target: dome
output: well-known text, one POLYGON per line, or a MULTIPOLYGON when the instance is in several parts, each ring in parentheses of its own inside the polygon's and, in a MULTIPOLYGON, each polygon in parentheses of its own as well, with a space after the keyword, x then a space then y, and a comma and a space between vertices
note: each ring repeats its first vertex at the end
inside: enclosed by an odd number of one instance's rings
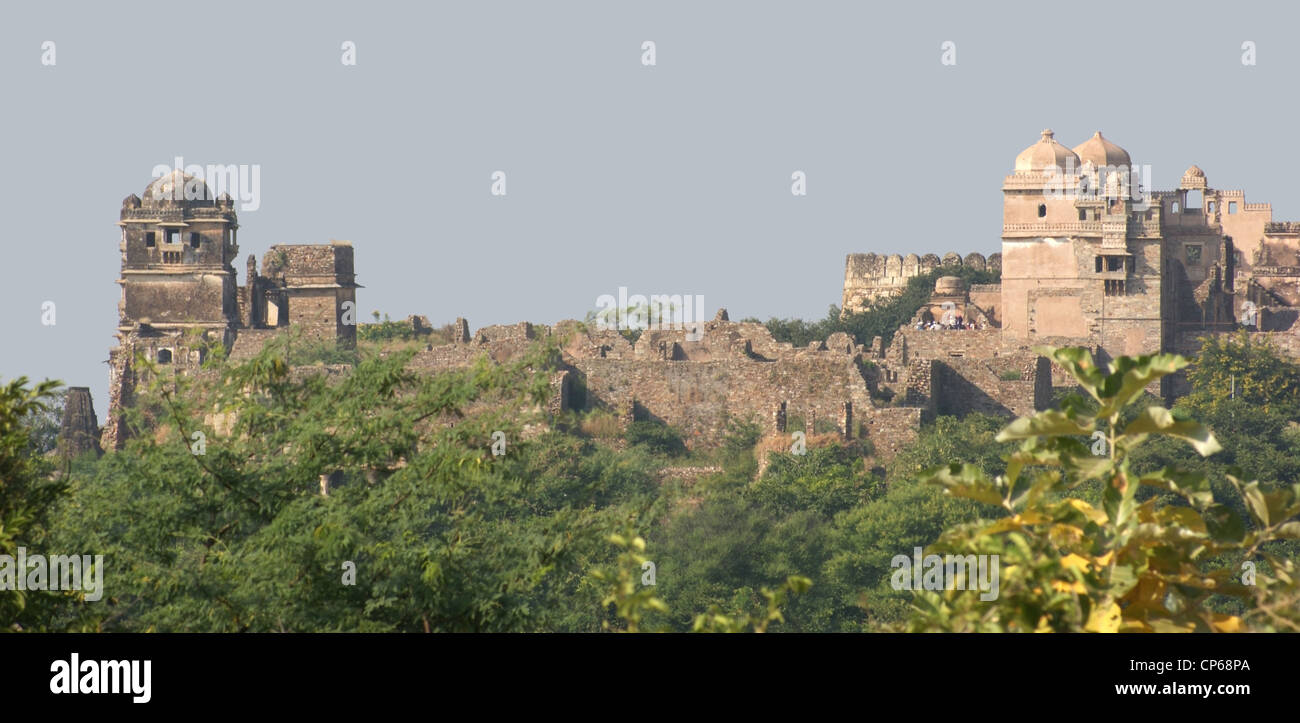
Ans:
POLYGON ((1099 130, 1091 138, 1073 149, 1073 151, 1082 162, 1089 162, 1098 167, 1113 167, 1122 166, 1127 167, 1131 165, 1130 156, 1126 151, 1103 137, 1099 130))
POLYGON ((190 204, 209 205, 213 204, 213 195, 209 187, 200 179, 177 170, 152 180, 142 195, 143 202, 147 204, 174 202, 185 202, 190 204))
POLYGON ((1180 189, 1189 189, 1194 190, 1207 188, 1207 183, 1206 176, 1203 170, 1195 165, 1191 165, 1181 178, 1180 189))
POLYGON ((935 293, 939 295, 952 295, 961 294, 965 289, 965 283, 963 277, 953 276, 944 276, 936 280, 935 289, 935 293))
POLYGON ((1074 152, 1054 140, 1054 134, 1052 130, 1046 129, 1042 133, 1039 141, 1023 151, 1016 157, 1015 166, 1015 173, 1045 171, 1055 166, 1063 171, 1069 168, 1077 171, 1081 165, 1079 158, 1074 152))

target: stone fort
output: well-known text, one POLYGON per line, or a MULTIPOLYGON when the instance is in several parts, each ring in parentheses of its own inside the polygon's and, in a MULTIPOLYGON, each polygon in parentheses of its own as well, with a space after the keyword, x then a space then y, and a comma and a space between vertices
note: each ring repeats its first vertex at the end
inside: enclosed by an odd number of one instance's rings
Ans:
MULTIPOLYGON (((691 330, 645 330, 633 343, 618 332, 572 321, 483 327, 471 335, 467 321, 457 318, 451 343, 426 346, 410 364, 429 373, 469 365, 484 354, 499 363, 515 358, 536 338, 562 340, 561 369, 552 379, 551 410, 609 409, 623 420, 658 419, 681 429, 689 447, 719 442, 730 418, 752 418, 771 434, 801 429, 869 440, 884 459, 914 438, 922 420, 937 414, 1023 415, 1045 407, 1068 379, 1032 349, 1039 344, 1085 346, 1101 359, 1159 351, 1194 354, 1199 336, 1243 328, 1300 358, 1300 223, 1273 221, 1269 203, 1247 203, 1243 191, 1214 189, 1194 164, 1174 190, 1115 193, 1133 165, 1127 152, 1098 133, 1071 150, 1045 129, 1038 141, 1020 153, 1004 180, 1001 252, 990 255, 848 255, 842 301, 846 314, 900 294, 913 277, 957 266, 1000 272, 1000 283, 967 286, 960 276, 940 276, 926 304, 884 344, 879 336, 863 345, 842 332, 800 348, 776 341, 762 324, 730 321, 725 310, 691 330), (976 328, 932 331, 915 323, 961 316, 976 328)), ((117 345, 110 353, 110 400, 105 426, 99 435, 87 389, 73 389, 63 429, 72 449, 122 447, 121 414, 142 379, 137 354, 182 373, 198 370, 204 342, 221 342, 233 359, 251 356, 272 336, 296 325, 314 338, 352 346, 356 342, 353 249, 349 243, 271 246, 258 272, 255 256, 248 256, 244 285, 236 283, 237 217, 229 196, 177 200, 176 187, 201 183, 176 171, 124 200, 120 216, 122 264, 117 345)), ((1181 392, 1176 377, 1161 386, 1167 396, 1181 392)))

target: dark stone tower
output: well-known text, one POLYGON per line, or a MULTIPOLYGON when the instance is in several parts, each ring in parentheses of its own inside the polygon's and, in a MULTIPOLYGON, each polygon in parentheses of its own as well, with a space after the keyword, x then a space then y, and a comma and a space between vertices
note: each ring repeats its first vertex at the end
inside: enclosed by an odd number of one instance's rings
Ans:
POLYGON ((232 264, 238 252, 236 237, 238 223, 233 201, 226 193, 217 199, 201 179, 176 171, 151 181, 141 197, 130 195, 123 202, 120 217, 122 266, 117 347, 110 351, 110 390, 109 411, 102 441, 104 448, 118 449, 124 441, 119 409, 131 403, 139 372, 133 368, 136 355, 140 353, 164 370, 193 370, 202 363, 207 342, 219 342, 230 348, 239 322, 238 281, 232 264))
POLYGON ((58 446, 60 456, 71 459, 91 451, 102 455, 99 439, 100 434, 89 388, 85 387, 69 387, 66 396, 58 446))

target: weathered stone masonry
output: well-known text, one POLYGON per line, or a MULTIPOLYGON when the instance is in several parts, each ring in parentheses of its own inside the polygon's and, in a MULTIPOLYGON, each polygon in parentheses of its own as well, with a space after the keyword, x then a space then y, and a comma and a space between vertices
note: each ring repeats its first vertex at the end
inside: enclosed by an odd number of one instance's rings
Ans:
MULTIPOLYGON (((846 313, 902 292, 910 279, 940 268, 961 266, 1001 272, 1001 283, 968 287, 954 275, 938 279, 931 298, 886 346, 879 337, 863 347, 842 333, 800 349, 776 342, 762 325, 730 322, 724 312, 689 339, 685 330, 646 330, 634 344, 614 331, 596 331, 570 320, 551 327, 526 323, 471 330, 463 318, 456 321, 452 343, 420 351, 411 366, 430 371, 466 366, 485 354, 497 363, 516 358, 540 337, 563 338, 562 370, 552 378, 552 414, 571 408, 612 410, 623 419, 656 418, 681 428, 691 445, 715 443, 731 418, 752 418, 770 432, 787 432, 797 424, 870 438, 884 456, 913 440, 922 420, 936 414, 1023 415, 1046 406, 1068 378, 1034 351, 1038 345, 1087 346, 1100 358, 1164 351, 1194 353, 1197 336, 1246 328, 1300 357, 1300 223, 1274 221, 1267 203, 1247 203, 1243 192, 1213 189, 1199 167, 1190 166, 1175 191, 1151 191, 1142 204, 1125 195, 1099 196, 1078 192, 1086 188, 1116 188, 1132 165, 1128 153, 1097 133, 1071 151, 1046 132, 1019 156, 1003 184, 1004 219, 1000 254, 849 255, 842 298, 846 313), (939 330, 915 327, 959 318, 978 328, 939 330)), ((110 401, 101 443, 111 450, 123 442, 118 411, 131 403, 142 373, 134 362, 137 353, 174 372, 191 372, 203 362, 203 345, 217 340, 236 359, 248 357, 291 324, 313 338, 355 344, 355 274, 351 244, 272 245, 258 274, 255 257, 247 257, 245 286, 235 283, 238 220, 229 196, 213 199, 204 185, 178 172, 150 182, 142 197, 128 196, 121 211, 122 291, 116 348, 110 352, 110 401), (194 185, 207 194, 193 200, 176 199, 175 189, 194 185)), ((83 448, 95 422, 89 400, 78 393, 68 407, 68 448, 83 448)), ((1172 378, 1163 391, 1175 394, 1181 381, 1172 378)))

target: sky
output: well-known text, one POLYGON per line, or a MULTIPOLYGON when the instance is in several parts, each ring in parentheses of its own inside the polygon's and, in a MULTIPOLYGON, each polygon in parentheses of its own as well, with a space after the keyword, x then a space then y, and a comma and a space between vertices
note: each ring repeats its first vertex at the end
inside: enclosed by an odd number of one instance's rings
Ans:
POLYGON ((708 319, 723 306, 732 317, 820 319, 841 297, 846 253, 992 253, 1000 250, 1001 186, 1017 155, 1049 127, 1069 147, 1099 131, 1150 168, 1156 189, 1173 188, 1189 164, 1200 165, 1214 188, 1244 189, 1249 202, 1272 201, 1275 220, 1300 219, 1292 171, 1300 153, 1292 144, 1300 50, 1292 34, 1300 9, 1276 3, 1065 3, 603 2, 13 3, 0 10, 0 206, 4 221, 0 380, 23 375, 90 387, 103 424, 120 288, 119 213, 123 197, 142 193, 159 164, 247 165, 261 177, 256 209, 240 211, 238 278, 244 284, 244 259, 275 244, 350 240, 355 247, 359 316, 424 314, 436 325, 464 316, 473 330, 485 325, 583 318, 606 293, 703 295, 708 319), (795 171, 806 177, 806 196, 791 193, 795 171), (505 176, 505 195, 491 193, 496 172, 505 176), (1242 64, 1246 42, 1254 43, 1254 65, 1242 64), (944 64, 946 41, 955 47, 955 64, 944 64), (654 42, 654 65, 645 65, 646 41, 654 42))

